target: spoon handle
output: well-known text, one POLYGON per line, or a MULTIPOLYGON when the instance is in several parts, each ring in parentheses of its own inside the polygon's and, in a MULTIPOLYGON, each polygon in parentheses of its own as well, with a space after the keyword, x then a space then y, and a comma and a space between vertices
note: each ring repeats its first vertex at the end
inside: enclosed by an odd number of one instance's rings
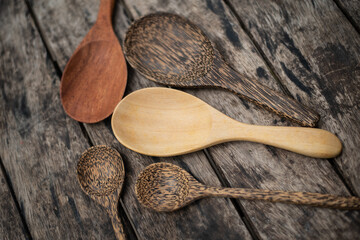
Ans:
POLYGON ((314 127, 319 120, 319 115, 314 111, 308 107, 303 105, 294 99, 273 90, 263 85, 256 80, 245 77, 226 65, 221 69, 222 77, 217 81, 225 80, 220 84, 227 89, 236 93, 241 97, 254 103, 264 108, 272 111, 279 115, 287 118, 303 126, 314 127))
POLYGON ((277 191, 258 189, 234 188, 225 188, 207 187, 206 192, 207 196, 222 197, 240 198, 248 200, 260 200, 264 201, 285 203, 303 205, 308 205, 312 206, 328 208, 347 209, 360 210, 360 198, 356 197, 345 197, 327 194, 314 193, 306 192, 293 192, 277 191))
POLYGON ((273 146, 294 152, 307 156, 317 158, 333 158, 340 154, 342 147, 340 140, 333 134, 325 130, 313 128, 295 127, 267 126, 260 126, 243 124, 235 121, 227 123, 227 129, 222 128, 223 130, 220 137, 227 141, 238 140, 242 140, 261 143, 273 146))
POLYGON ((125 240, 126 238, 124 231, 124 229, 120 219, 118 215, 117 206, 117 204, 113 203, 111 203, 111 209, 109 212, 110 218, 111 216, 112 224, 116 238, 119 240, 125 240))
POLYGON ((97 24, 104 25, 108 25, 112 26, 112 14, 115 3, 115 0, 101 0, 97 18, 97 24))

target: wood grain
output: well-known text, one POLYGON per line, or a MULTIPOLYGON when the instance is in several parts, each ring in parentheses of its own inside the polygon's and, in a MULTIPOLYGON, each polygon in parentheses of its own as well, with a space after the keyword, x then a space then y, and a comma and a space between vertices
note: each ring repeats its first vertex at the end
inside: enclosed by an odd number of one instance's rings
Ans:
MULTIPOLYGON (((157 160, 135 153, 119 144, 111 132, 109 118, 103 122, 95 124, 86 124, 85 127, 91 139, 94 144, 104 144, 115 147, 122 155, 126 171, 126 178, 122 196, 119 203, 125 207, 136 230, 137 236, 141 239, 206 239, 211 238, 218 239, 224 236, 228 239, 252 239, 235 208, 230 201, 222 199, 211 199, 203 201, 202 206, 190 206, 175 214, 160 214, 149 211, 141 206, 136 199, 134 192, 134 186, 137 174, 145 167, 157 160), (224 228, 224 232, 217 231, 224 228)), ((48 37, 54 56, 62 69, 65 65, 66 61, 83 36, 78 36, 74 34, 82 31, 84 35, 92 24, 91 19, 95 22, 96 2, 78 1, 70 7, 65 1, 35 1, 33 5, 35 12, 39 18, 42 28, 48 37), (54 13, 49 16, 49 12, 54 13), (65 20, 63 16, 68 16, 65 20)), ((177 162, 201 178, 217 186, 221 185, 203 153, 198 153, 172 159, 166 161, 177 162), (188 161, 195 162, 189 165, 188 161)), ((129 21, 124 13, 124 9, 119 4, 115 9, 115 16, 114 27, 123 37, 129 25, 129 21)), ((153 84, 149 81, 130 72, 127 93, 153 84)))
MULTIPOLYGON (((282 151, 243 142, 244 143, 232 143, 211 147, 208 151, 216 164, 218 172, 224 176, 226 182, 232 187, 241 187, 271 189, 277 189, 287 191, 302 191, 328 193, 347 196, 349 193, 329 162, 299 156, 282 151)), ((155 11, 167 11, 183 15, 201 27, 214 42, 214 44, 235 69, 255 78, 259 77, 260 81, 274 89, 281 89, 261 58, 256 49, 247 36, 238 24, 236 19, 229 9, 220 1, 190 1, 179 3, 155 0, 146 2, 134 1, 125 1, 131 13, 137 18, 155 11)), ((357 212, 340 212, 335 210, 317 209, 310 209, 301 207, 271 204, 267 203, 239 201, 245 209, 245 213, 254 225, 257 237, 267 239, 272 238, 283 239, 294 238, 305 239, 318 237, 333 239, 339 238, 352 239, 359 235, 359 226, 360 217, 357 212)), ((288 125, 283 121, 263 111, 253 108, 232 95, 223 91, 202 89, 186 91, 200 98, 227 115, 237 120, 248 123, 266 125, 288 125)))
POLYGON ((65 68, 61 79, 60 90, 61 101, 64 109, 67 114, 74 119, 81 122, 92 123, 101 121, 110 115, 116 105, 121 99, 125 90, 127 79, 127 72, 125 59, 120 45, 113 31, 111 19, 115 0, 101 0, 97 20, 93 26, 79 45, 70 59, 65 68))
POLYGON ((62 109, 58 93, 60 80, 55 71, 24 1, 2 1, 1 13, 0 18, 2 25, 0 29, 0 77, 1 81, 0 104, 1 113, 0 118, 0 155, 11 182, 20 207, 33 239, 115 239, 110 220, 102 209, 81 191, 76 179, 76 161, 84 150, 89 147, 78 123, 68 118, 62 109))
POLYGON ((20 216, 18 211, 16 208, 15 203, 11 194, 8 186, 2 171, 0 171, 0 217, 1 215, 0 222, 0 233, 1 239, 7 240, 30 239, 26 232, 20 216))
POLYGON ((360 116, 360 74, 360 36, 332 1, 319 0, 312 3, 288 3, 284 1, 273 3, 262 1, 257 4, 253 4, 249 1, 233 1, 234 6, 243 6, 235 8, 241 18, 246 19, 245 23, 284 82, 293 95, 306 104, 311 102, 318 109, 322 119, 319 126, 325 129, 330 129, 343 141, 344 149, 342 155, 335 159, 336 164, 345 178, 345 180, 356 194, 360 196, 360 163, 358 159, 360 152, 360 135, 355 133, 360 131, 360 125, 358 120, 360 116), (270 16, 280 16, 276 18, 270 16))
MULTIPOLYGON (((310 191, 343 195, 348 195, 348 192, 328 162, 301 157, 283 151, 243 142, 222 145, 209 149, 220 173, 229 176, 225 179, 233 187, 252 187, 298 191, 310 191)), ((249 39, 239 26, 235 18, 226 6, 221 1, 199 1, 173 2, 155 1, 126 1, 131 14, 137 18, 154 11, 170 11, 183 15, 203 28, 226 59, 237 70, 243 72, 250 77, 257 78, 264 84, 278 91, 282 89, 274 79, 249 39)), ((342 238, 353 239, 358 236, 359 215, 349 212, 345 213, 334 210, 314 209, 282 205, 274 207, 274 204, 241 202, 246 210, 246 215, 256 227, 255 231, 261 239, 273 238, 282 239, 294 238, 303 239, 320 237, 330 239, 342 238)), ((234 208, 229 207, 229 201, 213 199, 206 199, 201 202, 201 206, 189 206, 190 212, 183 209, 175 215, 159 215, 151 213, 136 205, 128 209, 136 225, 139 236, 152 239, 188 237, 187 232, 198 238, 222 238, 223 234, 216 229, 225 229, 228 238, 236 239, 249 237, 249 233, 241 235, 244 227, 236 218, 231 218, 234 208), (211 212, 201 210, 210 206, 211 212), (154 222, 161 223, 163 228, 158 227, 154 222), (206 213, 208 219, 201 218, 206 213), (215 214, 221 209, 221 214, 215 214), (220 205, 225 207, 213 208, 220 205), (199 217, 196 222, 193 218, 199 217), (227 225, 221 224, 227 221, 227 225)), ((71 6, 65 1, 34 1, 32 5, 51 46, 50 52, 62 69, 74 50, 95 20, 97 11, 97 1, 78 1, 71 6)), ((267 125, 285 125, 280 118, 246 104, 232 94, 217 90, 187 91, 192 93, 233 118, 243 122, 267 125)), ((126 206, 138 204, 130 186, 135 183, 134 176, 154 160, 134 153, 118 144, 109 130, 110 124, 108 120, 103 123, 85 126, 95 144, 106 144, 114 146, 121 152, 125 162, 125 167, 129 173, 122 197, 126 206)), ((167 161, 179 164, 185 166, 202 181, 214 185, 221 185, 213 176, 213 171, 202 154, 197 153, 167 161)), ((115 10, 114 29, 123 38, 130 21, 126 16, 124 9, 118 6, 115 10)), ((128 93, 140 88, 157 85, 134 73, 129 82, 128 93)))
POLYGON ((262 126, 245 124, 234 120, 223 114, 198 98, 178 90, 156 87, 158 88, 145 88, 134 92, 127 96, 116 106, 111 119, 111 127, 116 138, 125 146, 135 151, 146 155, 163 157, 180 155, 200 150, 218 144, 231 141, 249 141, 277 147, 315 158, 326 158, 335 157, 340 154, 342 147, 340 140, 330 132, 320 129, 296 127, 262 126))
POLYGON ((345 197, 326 194, 303 192, 289 192, 272 190, 241 188, 233 188, 213 187, 202 184, 186 171, 177 165, 163 162, 159 162, 150 165, 143 170, 139 175, 136 182, 135 191, 139 201, 145 206, 156 211, 165 212, 177 210, 189 204, 198 199, 208 197, 222 197, 239 198, 249 200, 255 200, 266 201, 276 203, 283 203, 305 205, 319 207, 360 210, 360 198, 356 197, 345 197))
POLYGON ((94 146, 86 150, 81 156, 77 165, 77 170, 78 180, 83 191, 91 197, 95 201, 106 209, 111 219, 115 234, 118 240, 125 240, 126 238, 123 226, 119 217, 118 216, 118 203, 125 177, 125 171, 122 159, 119 153, 114 149, 110 147, 102 145, 94 146))
POLYGON ((243 74, 238 73, 227 65, 218 51, 214 49, 205 33, 197 26, 187 19, 179 15, 168 13, 160 12, 145 16, 135 21, 130 27, 126 35, 124 43, 124 49, 126 57, 131 66, 138 70, 146 77, 156 82, 177 87, 214 87, 227 89, 237 94, 244 99, 254 103, 300 124, 306 126, 314 127, 319 119, 318 114, 309 108, 304 106, 293 99, 277 92, 261 84, 256 79, 250 79, 243 74))
POLYGON ((347 17, 352 23, 355 29, 359 32, 360 32, 360 5, 359 1, 355 0, 350 0, 344 1, 334 0, 334 1, 346 15, 347 17))

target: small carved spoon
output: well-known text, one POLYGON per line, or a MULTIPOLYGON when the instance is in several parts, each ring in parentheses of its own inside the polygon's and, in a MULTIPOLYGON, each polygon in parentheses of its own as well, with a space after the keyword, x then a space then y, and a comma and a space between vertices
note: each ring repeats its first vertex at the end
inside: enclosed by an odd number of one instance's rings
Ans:
POLYGON ((291 98, 276 92, 269 88, 261 84, 256 79, 250 79, 232 69, 223 59, 218 51, 214 48, 206 35, 202 32, 200 28, 188 20, 178 15, 167 13, 156 13, 145 16, 134 22, 127 32, 124 44, 124 49, 125 55, 130 65, 136 69, 142 74, 149 79, 162 84, 179 87, 214 87, 226 89, 236 93, 241 97, 276 113, 281 116, 286 117, 304 126, 314 127, 319 119, 319 115, 314 111, 291 98))
POLYGON ((171 156, 183 154, 199 150, 217 144, 230 141, 241 140, 262 143, 281 148, 308 156, 319 158, 331 158, 336 156, 341 152, 342 146, 338 138, 330 132, 320 129, 300 127, 261 126, 244 124, 230 118, 199 99, 182 91, 166 88, 146 88, 134 92, 125 97, 116 107, 112 116, 112 128, 115 136, 123 145, 135 151, 146 155, 157 156, 171 156))
POLYGON ((117 104, 122 98, 125 88, 127 80, 127 71, 125 59, 119 42, 113 31, 112 26, 111 17, 115 0, 101 0, 97 21, 77 48, 72 56, 66 66, 61 80, 60 89, 61 102, 65 111, 69 116, 78 121, 88 123, 93 123, 101 121, 110 115, 117 104))
POLYGON ((77 172, 78 180, 83 191, 91 197, 95 201, 106 209, 112 221, 112 223, 116 237, 120 240, 125 240, 125 235, 121 221, 119 218, 117 209, 119 198, 124 180, 125 173, 122 159, 119 153, 113 148, 105 146, 94 146, 85 151, 82 155, 77 166, 77 172))
POLYGON ((161 162, 152 164, 145 168, 138 177, 135 187, 135 192, 138 199, 144 206, 160 212, 167 211, 174 211, 198 199, 206 197, 222 197, 239 198, 249 200, 260 200, 264 201, 286 203, 290 204, 307 205, 328 208, 349 209, 360 210, 360 198, 356 197, 345 197, 326 194, 303 192, 293 192, 277 191, 258 189, 234 188, 210 187, 199 182, 185 170, 173 164, 161 162))

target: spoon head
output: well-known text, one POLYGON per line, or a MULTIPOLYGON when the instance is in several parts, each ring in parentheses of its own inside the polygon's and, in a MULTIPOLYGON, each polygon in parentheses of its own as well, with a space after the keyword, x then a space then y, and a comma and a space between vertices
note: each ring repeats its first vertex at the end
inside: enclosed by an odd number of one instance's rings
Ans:
POLYGON ((134 22, 127 32, 124 45, 124 49, 126 57, 131 66, 138 70, 138 71, 151 80, 165 84, 177 85, 200 78, 211 70, 214 57, 214 50, 207 36, 195 25, 188 20, 178 15, 167 13, 154 13, 146 16, 134 22))
POLYGON ((178 209, 190 202, 189 197, 191 189, 189 181, 193 181, 193 177, 187 172, 181 168, 173 164, 161 162, 159 163, 152 164, 145 168, 139 175, 135 187, 135 192, 139 201, 146 207, 150 208, 157 211, 173 211, 178 209))
POLYGON ((147 88, 133 92, 122 100, 116 107, 112 116, 112 128, 115 136, 125 146, 135 151, 146 155, 157 156, 170 156, 183 154, 198 150, 210 144, 208 136, 210 135, 212 123, 211 107, 199 99, 189 94, 180 91, 167 88, 147 88))
POLYGON ((125 89, 127 77, 127 70, 125 60, 120 45, 116 39, 109 41, 93 41, 86 44, 76 51, 69 61, 64 71, 60 87, 61 102, 67 114, 74 119, 81 122, 90 123, 101 121, 110 115, 118 102, 121 100, 125 89))
POLYGON ((89 195, 93 199, 103 206, 107 204, 102 198, 112 195, 116 190, 120 192, 124 181, 125 173, 122 159, 119 153, 113 148, 105 146, 94 146, 85 151, 80 158, 77 167, 77 172, 78 180, 83 191, 89 195))

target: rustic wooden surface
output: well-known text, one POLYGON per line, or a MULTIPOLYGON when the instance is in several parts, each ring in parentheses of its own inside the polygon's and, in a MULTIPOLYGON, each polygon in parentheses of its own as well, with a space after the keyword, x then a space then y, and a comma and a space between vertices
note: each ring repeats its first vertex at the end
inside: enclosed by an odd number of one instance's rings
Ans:
POLYGON ((360 6, 359 1, 355 0, 349 0, 345 1, 335 0, 335 2, 341 10, 342 10, 344 14, 351 23, 356 30, 360 33, 360 6))
POLYGON ((287 2, 279 3, 272 3, 265 1, 254 4, 249 1, 232 1, 240 18, 244 19, 244 23, 256 40, 275 69, 279 74, 282 82, 294 96, 306 104, 312 104, 319 112, 322 118, 319 127, 326 129, 330 129, 343 141, 344 147, 342 155, 334 160, 349 186, 356 194, 360 195, 360 168, 359 155, 360 135, 351 133, 360 132, 360 81, 360 37, 352 26, 332 1, 319 0, 311 2, 291 3, 287 2), (262 28, 255 27, 261 23, 262 28), (280 16, 275 18, 270 16, 280 16))
POLYGON ((7 240, 18 239, 29 239, 29 236, 23 223, 22 222, 20 214, 16 208, 16 204, 11 195, 10 187, 6 181, 3 171, 0 171, 0 217, 1 215, 0 223, 0 233, 1 239, 7 240))
MULTIPOLYGON (((247 142, 227 143, 194 153, 174 158, 151 158, 136 153, 120 145, 112 135, 109 118, 97 124, 80 124, 66 116, 61 107, 59 96, 59 84, 62 71, 73 52, 96 20, 99 0, 63 0, 11 1, 0 2, 0 76, 1 90, 0 94, 1 158, 5 171, 11 182, 20 212, 33 239, 115 239, 110 220, 103 208, 94 202, 82 191, 76 179, 76 163, 82 152, 91 145, 106 144, 118 150, 124 160, 126 175, 119 210, 126 232, 130 239, 308 239, 312 238, 333 239, 357 239, 360 234, 360 213, 356 211, 344 211, 225 199, 204 199, 173 213, 156 213, 141 206, 135 197, 134 186, 137 174, 149 164, 158 161, 167 161, 183 167, 204 184, 217 186, 246 187, 360 196, 359 133, 359 47, 360 35, 332 0, 270 2, 202 0, 191 1, 141 0, 117 1, 112 24, 120 41, 124 39, 127 28, 134 19, 155 11, 168 11, 183 15, 202 28, 233 68, 259 80, 264 85, 289 95, 319 112, 321 116, 319 127, 335 132, 344 144, 344 153, 337 158, 328 160, 312 159, 282 150, 247 142)), ((220 90, 185 90, 202 99, 222 112, 242 122, 267 125, 294 125, 249 103, 243 101, 233 94, 220 90)), ((157 86, 128 67, 129 77, 125 94, 144 87, 157 86)), ((6 224, 1 226, 0 232, 21 239, 27 237, 22 226, 11 228, 6 224)), ((2 196, 10 212, 17 214, 12 197, 8 193, 2 196)), ((20 224, 21 218, 15 214, 14 221, 20 224)))

